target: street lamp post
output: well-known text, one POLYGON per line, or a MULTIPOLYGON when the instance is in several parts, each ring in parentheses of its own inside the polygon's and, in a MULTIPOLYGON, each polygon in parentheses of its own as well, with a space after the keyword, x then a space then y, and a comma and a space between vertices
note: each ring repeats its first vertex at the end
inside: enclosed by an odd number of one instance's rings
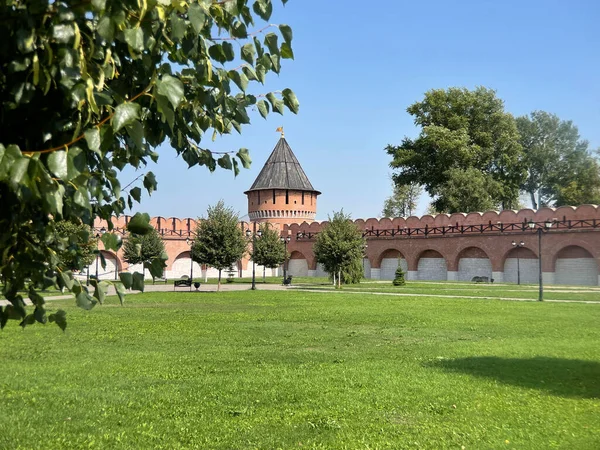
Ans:
POLYGON ((367 279, 366 278, 365 269, 365 259, 367 258, 367 254, 366 254, 368 246, 369 245, 365 243, 364 246, 363 267, 363 278, 367 279))
MULTIPOLYGON (((520 262, 519 251, 517 250, 517 284, 520 285, 520 262)), ((518 243, 514 241, 512 241, 512 246, 517 249, 521 248, 525 246, 525 243, 522 241, 518 243)))
POLYGON ((553 225, 554 221, 550 220, 546 220, 543 225, 538 225, 532 221, 529 222, 528 225, 533 231, 537 225, 538 243, 538 262, 539 288, 539 292, 538 301, 543 301, 543 286, 542 263, 542 236, 543 232, 547 232, 553 225))
MULTIPOLYGON (((262 230, 256 230, 256 222, 253 222, 253 232, 249 229, 246 230, 246 237, 248 238, 252 237, 252 248, 253 252, 254 252, 256 241, 256 236, 262 236, 262 230)), ((252 261, 252 283, 251 288, 252 290, 256 290, 255 276, 255 259, 253 256, 252 261)))
POLYGON ((287 246, 290 241, 291 241, 291 237, 289 235, 286 237, 280 237, 281 242, 284 244, 285 257, 284 258, 284 265, 283 269, 284 273, 284 280, 288 279, 287 278, 287 263, 288 259, 287 246))
POLYGON ((190 246, 190 281, 193 281, 193 266, 192 251, 193 240, 191 240, 188 238, 186 238, 186 244, 190 246))

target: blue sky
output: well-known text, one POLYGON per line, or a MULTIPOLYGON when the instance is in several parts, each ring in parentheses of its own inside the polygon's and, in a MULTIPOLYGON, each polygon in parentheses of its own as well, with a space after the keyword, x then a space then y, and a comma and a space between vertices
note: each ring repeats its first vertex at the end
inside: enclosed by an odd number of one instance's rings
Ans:
MULTIPOLYGON (((409 105, 422 99, 428 89, 456 86, 471 88, 479 85, 494 89, 505 102, 506 110, 517 116, 543 109, 575 123, 594 148, 600 146, 599 34, 597 28, 600 10, 600 2, 582 0, 560 1, 547 0, 507 1, 472 0, 412 2, 385 0, 374 2, 356 1, 290 0, 285 7, 276 1, 271 23, 287 23, 293 28, 295 60, 284 60, 281 75, 271 74, 264 89, 254 88, 255 94, 291 87, 297 95, 301 105, 299 114, 271 115, 264 121, 255 110, 251 114, 252 124, 240 135, 225 136, 201 145, 216 151, 236 150, 241 147, 249 148, 254 163, 235 179, 230 171, 218 170, 212 174, 204 167, 189 168, 168 146, 161 146, 159 164, 147 166, 157 175, 159 189, 134 209, 166 217, 198 217, 204 215, 208 206, 222 199, 243 216, 248 211, 244 191, 249 188, 279 138, 276 128, 284 125, 286 138, 315 188, 323 193, 319 198, 317 220, 325 220, 329 214, 342 208, 354 218, 379 217, 385 199, 391 193, 389 157, 383 150, 387 144, 399 144, 404 136, 416 136, 418 132, 406 110, 409 105)), ((424 213, 428 200, 423 196, 417 210, 418 215, 424 213)), ((135 175, 126 174, 122 181, 126 185, 135 175)))

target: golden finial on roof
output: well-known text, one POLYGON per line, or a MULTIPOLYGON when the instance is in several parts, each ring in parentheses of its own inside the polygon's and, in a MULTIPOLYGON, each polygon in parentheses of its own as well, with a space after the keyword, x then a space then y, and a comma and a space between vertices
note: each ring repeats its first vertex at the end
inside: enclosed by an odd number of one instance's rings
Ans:
POLYGON ((284 131, 283 126, 281 126, 276 129, 276 132, 281 132, 281 138, 284 138, 284 131))

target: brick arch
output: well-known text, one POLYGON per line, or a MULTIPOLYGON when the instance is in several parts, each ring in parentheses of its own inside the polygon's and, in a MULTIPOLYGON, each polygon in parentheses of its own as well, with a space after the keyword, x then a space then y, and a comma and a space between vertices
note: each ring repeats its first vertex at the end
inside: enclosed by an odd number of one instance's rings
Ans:
POLYGON ((555 255, 553 259, 555 278, 554 282, 557 284, 598 285, 599 265, 597 259, 584 247, 577 245, 566 245, 559 250, 555 255))
MULTIPOLYGON (((502 269, 504 282, 515 283, 519 282, 523 284, 530 283, 536 283, 539 278, 539 262, 536 251, 532 248, 528 246, 522 247, 512 247, 512 244, 501 256, 502 269)), ((525 239, 525 242, 529 244, 529 240, 525 239)))
POLYGON ((376 262, 377 265, 374 267, 380 267, 381 263, 384 258, 400 258, 406 259, 405 255, 399 250, 395 248, 388 248, 384 250, 375 258, 373 258, 374 262, 376 262))
POLYGON ((296 276, 308 276, 308 270, 316 270, 313 266, 313 262, 308 260, 303 253, 297 250, 292 251, 288 260, 288 266, 287 270, 289 275, 296 276))
POLYGON ((447 279, 448 263, 446 259, 439 251, 429 248, 421 251, 417 257, 417 264, 418 280, 441 280, 446 281, 447 279))
POLYGON ((459 251, 456 257, 455 263, 458 270, 458 281, 471 281, 472 278, 476 276, 480 276, 492 278, 492 261, 487 252, 478 246, 468 245, 459 251))

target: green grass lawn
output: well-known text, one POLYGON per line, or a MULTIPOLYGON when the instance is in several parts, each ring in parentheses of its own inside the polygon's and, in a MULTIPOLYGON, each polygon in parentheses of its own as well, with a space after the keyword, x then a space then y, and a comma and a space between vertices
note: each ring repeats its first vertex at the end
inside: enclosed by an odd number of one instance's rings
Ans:
POLYGON ((129 448, 289 449, 294 448, 489 449, 599 449, 600 441, 600 305, 591 304, 490 301, 293 291, 193 292, 157 292, 128 296, 124 308, 113 298, 89 312, 75 308, 73 300, 49 302, 49 309, 65 308, 70 322, 65 334, 55 326, 32 326, 23 330, 11 321, 0 335, 0 449, 129 448))
MULTIPOLYGON (((409 282, 404 286, 393 286, 391 281, 388 282, 363 282, 358 284, 342 286, 344 291, 383 292, 406 294, 433 295, 442 295, 464 297, 481 297, 504 298, 538 300, 538 285, 494 284, 459 283, 445 282, 409 282)), ((600 301, 600 286, 572 286, 553 285, 544 287, 544 300, 559 300, 600 301)), ((318 286, 302 285, 303 288, 314 288, 330 290, 336 289, 331 285, 323 284, 318 286)))

